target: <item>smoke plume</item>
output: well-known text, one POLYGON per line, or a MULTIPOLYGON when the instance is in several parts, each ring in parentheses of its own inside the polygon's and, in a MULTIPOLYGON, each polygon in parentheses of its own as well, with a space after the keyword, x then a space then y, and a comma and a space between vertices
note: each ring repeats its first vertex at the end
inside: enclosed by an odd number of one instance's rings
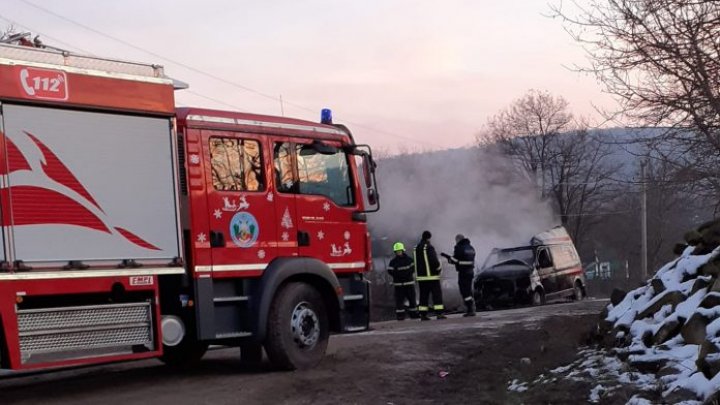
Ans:
POLYGON ((399 155, 380 160, 378 164, 378 180, 382 207, 380 211, 370 216, 375 256, 391 255, 391 244, 396 241, 403 241, 409 250, 416 245, 423 230, 430 230, 433 234, 432 242, 438 252, 452 253, 455 235, 461 233, 470 239, 477 252, 476 262, 480 265, 492 248, 527 245, 533 235, 549 228, 556 224, 551 207, 540 199, 536 188, 527 180, 517 175, 510 162, 499 153, 486 149, 471 148, 423 153, 399 155))

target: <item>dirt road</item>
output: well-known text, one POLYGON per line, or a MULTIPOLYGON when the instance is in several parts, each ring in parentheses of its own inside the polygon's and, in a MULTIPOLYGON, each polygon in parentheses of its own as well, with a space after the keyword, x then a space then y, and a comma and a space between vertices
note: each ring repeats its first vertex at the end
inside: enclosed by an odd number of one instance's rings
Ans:
POLYGON ((545 371, 571 362, 576 357, 576 350, 606 301, 588 300, 581 302, 480 313, 475 319, 452 316, 448 320, 389 322, 373 324, 371 331, 352 335, 332 336, 326 359, 314 370, 303 372, 272 372, 267 365, 263 370, 240 370, 238 349, 212 350, 196 369, 184 373, 172 372, 155 360, 95 367, 29 376, 0 379, 0 403, 109 404, 151 403, 156 404, 380 404, 481 403, 485 404, 524 403, 583 403, 587 398, 587 389, 559 389, 533 394, 508 392, 508 382, 515 378, 527 380, 545 371))

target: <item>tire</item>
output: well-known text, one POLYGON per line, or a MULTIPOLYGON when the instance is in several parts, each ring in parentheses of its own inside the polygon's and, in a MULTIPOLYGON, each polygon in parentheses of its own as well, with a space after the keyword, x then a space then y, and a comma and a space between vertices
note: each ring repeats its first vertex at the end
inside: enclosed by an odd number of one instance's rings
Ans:
POLYGON ((261 344, 255 343, 248 343, 240 345, 240 360, 242 368, 256 368, 260 366, 262 362, 263 356, 263 348, 261 344))
POLYGON ((321 295, 316 289, 306 283, 292 282, 281 288, 276 294, 271 305, 268 321, 265 349, 269 359, 274 366, 282 370, 308 369, 314 367, 322 360, 328 344, 329 330, 328 315, 321 295))
POLYGON ((199 342, 194 338, 186 336, 181 343, 175 346, 163 346, 163 354, 159 359, 167 365, 174 368, 187 368, 196 364, 202 359, 208 348, 208 344, 203 342, 199 342))
POLYGON ((581 283, 579 281, 574 284, 573 299, 576 301, 580 301, 584 299, 585 297, 585 293, 581 283))
POLYGON ((533 306, 540 306, 545 304, 545 296, 543 292, 540 288, 537 288, 533 293, 531 302, 533 306))

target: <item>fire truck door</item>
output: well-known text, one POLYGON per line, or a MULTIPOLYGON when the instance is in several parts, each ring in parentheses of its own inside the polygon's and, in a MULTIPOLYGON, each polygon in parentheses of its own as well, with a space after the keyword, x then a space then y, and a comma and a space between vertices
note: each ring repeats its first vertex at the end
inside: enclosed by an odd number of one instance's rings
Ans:
POLYGON ((206 168, 208 208, 210 229, 207 236, 211 246, 213 274, 232 272, 261 271, 276 254, 275 212, 267 179, 267 172, 270 153, 266 149, 261 138, 243 133, 203 131, 203 145, 209 155, 209 163, 206 168))
POLYGON ((293 144, 285 139, 273 139, 273 179, 274 191, 273 198, 276 216, 276 232, 278 237, 277 248, 277 257, 283 257, 298 256, 298 240, 305 242, 309 235, 300 233, 297 228, 296 193, 297 185, 293 144))
POLYGON ((330 265, 336 271, 350 270, 364 267, 365 231, 362 223, 353 221, 353 214, 359 207, 356 187, 350 163, 352 156, 348 156, 339 146, 319 149, 306 141, 295 145, 294 151, 297 168, 297 219, 298 235, 305 240, 298 239, 299 255, 317 257, 330 265))

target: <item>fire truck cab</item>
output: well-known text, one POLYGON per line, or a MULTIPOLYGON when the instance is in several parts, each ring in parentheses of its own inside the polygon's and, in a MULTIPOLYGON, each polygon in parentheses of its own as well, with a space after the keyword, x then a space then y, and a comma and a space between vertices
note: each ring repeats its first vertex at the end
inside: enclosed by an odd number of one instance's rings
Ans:
MULTIPOLYGON (((345 332, 366 330, 369 320, 368 288, 362 273, 370 264, 370 241, 366 225, 365 207, 377 204, 372 194, 360 190, 373 190, 372 162, 367 148, 356 146, 347 128, 285 118, 188 108, 181 108, 177 113, 179 139, 184 147, 181 154, 186 170, 180 177, 182 217, 192 288, 181 291, 181 295, 198 297, 192 307, 182 306, 183 300, 176 300, 172 311, 182 319, 196 323, 199 340, 203 342, 240 338, 243 351, 249 359, 258 355, 260 342, 264 342, 269 357, 277 364, 300 366, 297 360, 284 357, 296 346, 305 357, 310 357, 311 348, 326 344, 328 331, 345 332), (289 335, 278 337, 289 328, 289 335)), ((179 343, 180 352, 188 353, 179 343)))
POLYGON ((323 357, 330 333, 366 330, 369 320, 369 292, 363 274, 372 263, 365 214, 379 208, 371 152, 368 146, 356 145, 347 127, 332 124, 327 112, 321 123, 286 118, 193 108, 174 108, 174 82, 158 66, 67 54, 56 50, 0 44, 0 223, 2 230, 0 265, 0 369, 28 370, 156 357, 172 365, 185 365, 200 359, 210 344, 241 347, 241 361, 257 362, 264 349, 272 363, 284 369, 310 368, 323 357))

